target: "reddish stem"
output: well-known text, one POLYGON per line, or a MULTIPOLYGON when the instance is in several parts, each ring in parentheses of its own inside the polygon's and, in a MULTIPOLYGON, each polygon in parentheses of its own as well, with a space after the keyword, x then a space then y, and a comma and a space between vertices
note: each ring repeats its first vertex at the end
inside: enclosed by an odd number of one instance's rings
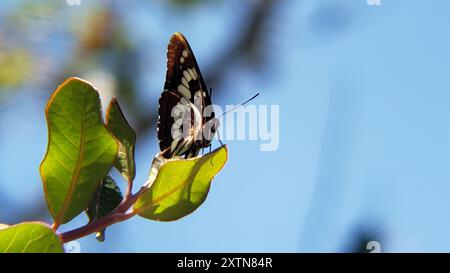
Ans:
POLYGON ((88 224, 79 228, 60 234, 60 237, 63 242, 64 243, 81 238, 90 234, 96 232, 105 228, 115 223, 123 221, 133 216, 133 213, 129 213, 125 214, 122 213, 118 214, 112 214, 108 216, 103 217, 96 221, 88 223, 88 224))
POLYGON ((134 195, 130 193, 126 195, 122 202, 115 210, 101 218, 88 223, 86 225, 73 230, 62 233, 59 235, 61 239, 64 243, 81 238, 90 234, 101 230, 111 225, 128 219, 134 216, 136 214, 133 212, 126 213, 128 209, 132 206, 140 195, 144 192, 146 188, 142 187, 139 192, 134 195))

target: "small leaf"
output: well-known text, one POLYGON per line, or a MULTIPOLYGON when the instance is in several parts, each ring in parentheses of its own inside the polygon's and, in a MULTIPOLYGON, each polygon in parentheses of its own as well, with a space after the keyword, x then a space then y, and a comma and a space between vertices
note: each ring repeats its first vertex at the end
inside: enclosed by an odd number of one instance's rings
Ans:
MULTIPOLYGON (((90 221, 96 220, 106 215, 111 212, 119 205, 123 198, 122 194, 119 188, 114 180, 110 176, 106 176, 98 189, 92 202, 88 209, 86 211, 90 221)), ((103 242, 105 237, 105 229, 104 229, 96 233, 97 240, 103 242)))
POLYGON ((227 150, 225 145, 203 156, 190 159, 169 159, 162 162, 160 158, 154 159, 154 164, 160 164, 161 166, 152 168, 149 180, 153 182, 149 187, 136 202, 134 209, 140 216, 154 220, 163 221, 174 221, 191 213, 203 203, 207 196, 213 178, 223 167, 227 159, 227 150), (154 183, 151 179, 156 176, 154 183), (157 169, 157 175, 154 173, 157 169))
POLYGON ((61 240, 53 231, 50 227, 43 223, 37 222, 26 222, 0 229, 0 253, 63 253, 64 251, 61 240))
POLYGON ((77 78, 69 78, 55 91, 48 103, 46 110, 46 115, 48 126, 48 145, 47 152, 40 166, 40 170, 48 206, 55 223, 56 227, 69 221, 88 207, 95 193, 103 178, 114 164, 118 150, 118 143, 105 127, 101 114, 101 105, 98 92, 87 82, 77 78))
POLYGON ((107 110, 106 119, 106 125, 109 130, 119 142, 119 151, 118 156, 115 163, 115 166, 119 171, 124 178, 130 183, 134 180, 135 176, 135 168, 134 151, 136 136, 136 134, 127 121, 124 115, 116 98, 113 98, 110 103, 107 110))

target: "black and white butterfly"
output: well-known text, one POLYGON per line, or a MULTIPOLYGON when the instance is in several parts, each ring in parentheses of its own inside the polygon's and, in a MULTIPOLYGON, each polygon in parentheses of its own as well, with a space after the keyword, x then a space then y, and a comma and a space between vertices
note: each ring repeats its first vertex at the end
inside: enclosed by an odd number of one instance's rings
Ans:
POLYGON ((186 39, 181 33, 177 32, 172 36, 168 45, 167 54, 167 69, 164 89, 159 100, 158 136, 160 148, 162 155, 166 158, 170 158, 174 156, 183 156, 186 158, 197 156, 200 150, 206 147, 210 146, 218 125, 218 121, 212 108, 211 98, 192 51, 186 39))

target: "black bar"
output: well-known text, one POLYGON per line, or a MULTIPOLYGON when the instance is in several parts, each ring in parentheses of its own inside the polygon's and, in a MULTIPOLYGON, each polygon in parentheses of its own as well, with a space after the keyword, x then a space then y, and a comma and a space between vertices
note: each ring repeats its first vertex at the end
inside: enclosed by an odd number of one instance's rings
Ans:
POLYGON ((385 272, 392 268, 392 264, 396 263, 401 266, 402 272, 409 268, 416 270, 421 267, 427 269, 431 266, 435 266, 441 264, 446 265, 450 258, 450 254, 390 254, 382 253, 372 254, 368 253, 356 254, 313 254, 291 253, 155 253, 151 254, 140 253, 108 254, 70 253, 65 254, 0 254, 0 262, 3 267, 10 265, 16 270, 24 266, 29 266, 33 268, 49 268, 57 266, 60 270, 87 270, 91 271, 95 269, 102 270, 110 266, 118 270, 125 270, 124 273, 133 273, 144 268, 146 272, 162 272, 161 270, 168 272, 285 272, 320 271, 333 272, 339 269, 355 269, 362 273, 368 270, 380 270, 376 272, 385 272))

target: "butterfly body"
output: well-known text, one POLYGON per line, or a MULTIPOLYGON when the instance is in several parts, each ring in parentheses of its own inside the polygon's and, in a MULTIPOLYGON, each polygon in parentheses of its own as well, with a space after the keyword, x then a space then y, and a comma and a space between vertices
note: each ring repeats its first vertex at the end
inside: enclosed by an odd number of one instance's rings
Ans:
POLYGON ((183 156, 187 158, 193 157, 197 155, 201 149, 210 145, 216 129, 218 125, 212 106, 211 98, 193 53, 186 39, 182 34, 177 32, 171 37, 167 51, 167 67, 166 78, 163 91, 159 100, 158 136, 160 148, 164 157, 169 158, 176 156, 183 156))

